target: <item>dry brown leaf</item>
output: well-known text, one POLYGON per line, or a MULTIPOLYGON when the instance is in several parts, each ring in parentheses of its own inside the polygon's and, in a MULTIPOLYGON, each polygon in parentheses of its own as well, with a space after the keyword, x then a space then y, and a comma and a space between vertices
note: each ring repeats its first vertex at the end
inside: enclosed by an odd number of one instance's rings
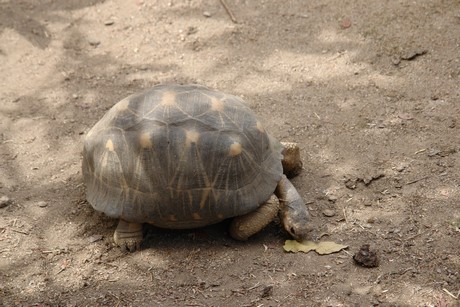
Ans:
POLYGON ((339 251, 348 247, 349 246, 345 245, 338 244, 334 242, 329 241, 325 241, 323 242, 319 242, 317 245, 316 252, 321 255, 334 253, 339 251))
POLYGON ((301 251, 306 253, 312 250, 315 250, 317 246, 315 242, 309 241, 305 241, 301 242, 301 243, 295 240, 286 240, 284 246, 283 245, 284 251, 297 253, 297 252, 301 251))
POLYGON ((317 243, 312 241, 305 241, 299 242, 295 240, 286 240, 284 246, 283 245, 284 250, 288 252, 292 252, 296 253, 300 251, 306 253, 314 249, 318 254, 324 255, 325 254, 329 254, 337 252, 348 247, 348 246, 335 243, 336 242, 326 241, 317 243))

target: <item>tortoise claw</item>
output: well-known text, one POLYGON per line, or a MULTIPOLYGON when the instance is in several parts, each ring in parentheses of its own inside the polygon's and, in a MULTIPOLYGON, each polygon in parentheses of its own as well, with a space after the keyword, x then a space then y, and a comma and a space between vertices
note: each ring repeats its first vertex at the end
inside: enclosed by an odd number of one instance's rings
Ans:
POLYGON ((141 241, 129 240, 122 240, 118 239, 115 243, 118 245, 123 252, 134 252, 140 249, 141 241))

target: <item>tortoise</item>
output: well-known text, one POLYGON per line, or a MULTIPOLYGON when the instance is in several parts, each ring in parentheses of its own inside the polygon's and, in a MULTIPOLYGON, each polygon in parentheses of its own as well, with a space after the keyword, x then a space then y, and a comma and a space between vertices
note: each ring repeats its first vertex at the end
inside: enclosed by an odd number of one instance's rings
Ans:
POLYGON ((176 229, 196 228, 216 223, 232 217, 229 233, 234 239, 243 240, 258 232, 273 220, 279 212, 283 226, 290 235, 299 241, 305 239, 309 230, 307 224, 309 217, 308 211, 301 197, 287 177, 298 174, 302 166, 298 145, 294 143, 281 143, 268 134, 262 123, 241 98, 197 85, 173 85, 163 84, 130 96, 115 104, 87 134, 84 143, 82 170, 88 202, 97 210, 119 220, 114 236, 114 242, 124 250, 136 251, 143 240, 142 223, 148 223, 161 228, 176 229))

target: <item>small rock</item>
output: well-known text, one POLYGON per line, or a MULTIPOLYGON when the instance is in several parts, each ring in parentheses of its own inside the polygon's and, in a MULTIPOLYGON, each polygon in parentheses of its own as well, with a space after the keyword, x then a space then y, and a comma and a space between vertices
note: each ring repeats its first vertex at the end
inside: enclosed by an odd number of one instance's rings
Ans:
POLYGON ((94 236, 90 236, 88 239, 89 243, 93 243, 99 241, 103 239, 103 236, 101 235, 93 235, 94 236))
POLYGON ((350 27, 351 27, 352 23, 350 19, 346 18, 344 19, 340 22, 340 26, 342 29, 346 29, 350 27))
POLYGON ((0 199, 0 208, 3 208, 11 204, 12 203, 11 199, 10 199, 6 196, 1 196, 0 199))
POLYGON ((330 209, 326 209, 322 211, 323 215, 327 217, 331 217, 335 216, 336 212, 334 210, 330 209))
POLYGON ((197 28, 193 26, 189 26, 186 31, 186 35, 190 35, 194 34, 198 32, 198 28, 197 28))
POLYGON ((112 20, 108 20, 104 22, 104 25, 109 26, 114 24, 114 21, 112 20))
POLYGON ((433 148, 429 150, 427 154, 429 158, 430 157, 433 157, 440 154, 441 152, 441 150, 433 148))
POLYGON ((405 170, 408 166, 408 164, 402 163, 398 165, 395 168, 396 171, 401 172, 405 170))
POLYGON ((414 118, 412 114, 408 113, 400 113, 399 115, 398 113, 398 118, 402 119, 403 120, 413 120, 414 118))
POLYGON ((414 50, 410 50, 401 55, 401 59, 409 61, 413 60, 417 57, 425 54, 429 51, 425 49, 416 49, 414 50))
POLYGON ((89 43, 91 46, 98 47, 96 46, 100 45, 101 42, 98 40, 89 40, 88 44, 89 43))
POLYGON ((376 285, 371 288, 371 294, 377 297, 381 296, 383 294, 383 290, 381 286, 380 285, 376 285))
POLYGON ((357 179, 353 179, 349 178, 345 180, 345 186, 349 189, 356 189, 357 185, 356 186, 357 179))
POLYGON ((273 286, 270 285, 265 287, 264 288, 262 292, 261 297, 264 298, 271 296, 273 292, 273 286))
POLYGON ((204 11, 203 14, 204 17, 208 18, 212 16, 210 12, 208 11, 204 11))
POLYGON ((336 195, 332 194, 328 194, 327 196, 329 201, 335 203, 337 201, 338 197, 336 195))
POLYGON ((63 76, 65 81, 69 81, 71 79, 68 73, 67 73, 63 71, 64 72, 61 72, 63 76))
POLYGON ((368 175, 369 176, 364 176, 362 179, 362 180, 365 185, 369 185, 372 182, 373 178, 372 176, 368 175))
POLYGON ((396 66, 398 66, 401 62, 401 58, 398 56, 397 55, 393 55, 391 58, 392 63, 396 66))
POLYGON ((77 94, 72 94, 72 98, 74 99, 78 99, 79 97, 79 95, 77 94))
POLYGON ((44 201, 40 201, 36 203, 37 206, 43 208, 48 206, 48 203, 44 201))
POLYGON ((371 175, 366 176, 361 179, 366 186, 370 184, 373 181, 381 178, 385 176, 386 175, 382 172, 378 172, 371 175))

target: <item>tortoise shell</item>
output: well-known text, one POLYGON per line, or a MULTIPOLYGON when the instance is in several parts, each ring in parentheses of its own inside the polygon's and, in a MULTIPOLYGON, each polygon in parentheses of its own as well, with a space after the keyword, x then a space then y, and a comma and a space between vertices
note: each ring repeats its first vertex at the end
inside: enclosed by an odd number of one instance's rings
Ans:
POLYGON ((84 143, 82 172, 87 189, 87 199, 94 208, 112 217, 138 223, 149 223, 166 228, 193 228, 215 223, 224 219, 252 212, 271 197, 282 175, 281 145, 268 134, 259 120, 242 99, 197 85, 158 85, 145 92, 127 97, 113 106, 88 133, 84 143))

